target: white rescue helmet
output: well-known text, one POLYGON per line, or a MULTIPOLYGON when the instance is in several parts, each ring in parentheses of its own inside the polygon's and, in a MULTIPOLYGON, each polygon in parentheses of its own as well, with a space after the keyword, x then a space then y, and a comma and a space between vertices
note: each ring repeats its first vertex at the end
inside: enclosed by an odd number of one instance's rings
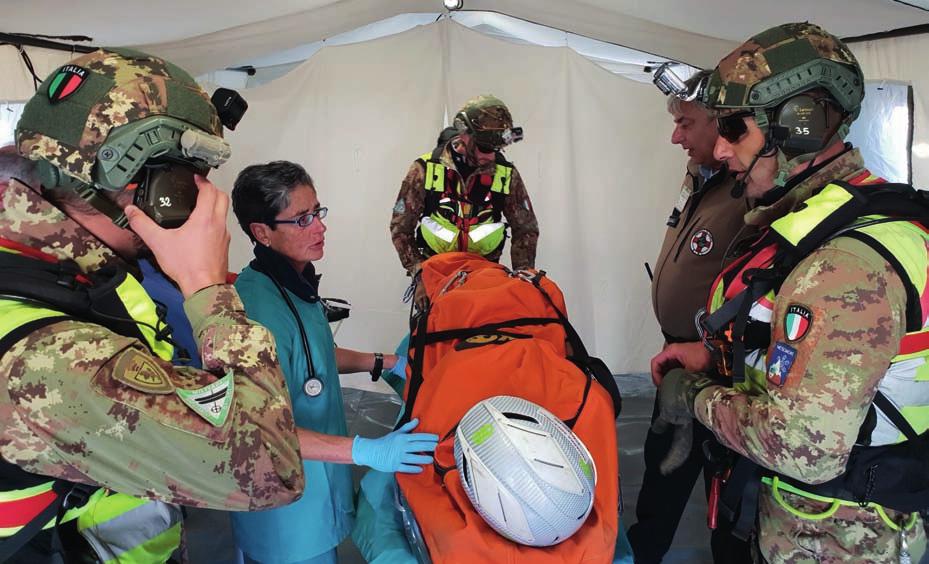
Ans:
POLYGON ((454 446, 455 459, 463 487, 475 509, 493 529, 510 540, 529 546, 551 546, 564 541, 582 526, 592 509, 597 476, 594 461, 584 444, 563 422, 539 405, 521 398, 509 396, 496 396, 477 403, 465 414, 457 428, 454 446))

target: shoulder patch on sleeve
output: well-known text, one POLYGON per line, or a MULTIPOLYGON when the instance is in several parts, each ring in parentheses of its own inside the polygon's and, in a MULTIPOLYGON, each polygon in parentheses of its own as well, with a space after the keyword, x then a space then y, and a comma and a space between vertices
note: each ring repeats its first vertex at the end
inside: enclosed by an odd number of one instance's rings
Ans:
POLYGON ((784 333, 788 343, 793 343, 802 340, 807 334, 814 321, 813 313, 807 306, 794 303, 789 305, 786 311, 784 321, 784 333))
POLYGON ((233 399, 234 383, 233 373, 229 371, 224 377, 204 387, 195 390, 177 389, 177 394, 184 403, 213 426, 222 427, 228 416, 233 399))
POLYGON ((169 394, 174 392, 175 388, 168 375, 158 364, 154 359, 137 349, 131 347, 126 349, 117 357, 112 377, 119 382, 141 392, 153 394, 169 394))
POLYGON ((767 379, 769 383, 778 387, 782 387, 786 381, 791 368, 797 355, 796 349, 782 342, 777 342, 768 361, 767 374, 767 379))

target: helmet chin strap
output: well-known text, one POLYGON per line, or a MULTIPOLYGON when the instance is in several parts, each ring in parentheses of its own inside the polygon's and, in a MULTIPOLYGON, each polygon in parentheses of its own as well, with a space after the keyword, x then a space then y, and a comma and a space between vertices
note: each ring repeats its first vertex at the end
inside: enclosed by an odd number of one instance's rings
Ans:
POLYGON ((128 228, 128 219, 122 209, 115 203, 104 196, 99 189, 87 184, 84 184, 76 190, 80 197, 87 202, 98 211, 106 216, 117 226, 124 229, 128 228))
POLYGON ((756 154, 750 164, 744 172, 741 178, 734 185, 730 193, 733 198, 741 198, 744 194, 746 186, 746 181, 755 165, 764 152, 763 150, 756 154))
POLYGON ((792 171, 799 165, 813 161, 824 148, 831 146, 834 142, 844 140, 849 131, 849 124, 847 119, 842 121, 834 133, 819 151, 801 154, 790 158, 784 153, 779 141, 775 139, 769 124, 766 113, 762 110, 757 110, 755 116, 756 122, 765 135, 765 145, 754 158, 742 177, 731 190, 732 197, 739 198, 744 194, 746 180, 760 157, 765 156, 775 156, 777 161, 777 169, 774 180, 773 188, 782 188, 786 186, 792 171))

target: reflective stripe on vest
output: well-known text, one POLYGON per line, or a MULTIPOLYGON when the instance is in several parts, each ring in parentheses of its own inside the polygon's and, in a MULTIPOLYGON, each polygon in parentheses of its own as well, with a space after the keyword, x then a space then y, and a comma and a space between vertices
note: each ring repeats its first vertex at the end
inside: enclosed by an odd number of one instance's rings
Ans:
MULTIPOLYGON (((901 341, 900 348, 877 387, 898 409, 919 435, 929 428, 929 324, 926 317, 929 312, 929 284, 926 279, 929 268, 929 233, 918 225, 905 221, 895 221, 860 227, 853 230, 865 234, 885 248, 899 262, 909 279, 901 282, 914 285, 920 298, 922 316, 922 329, 907 333, 901 341)), ((818 194, 806 200, 803 209, 790 213, 772 223, 771 228, 791 244, 796 245, 844 204, 851 200, 851 196, 841 185, 829 184, 818 194)), ((766 389, 766 351, 750 351, 746 356, 746 385, 739 390, 753 389, 757 391, 766 389)), ((906 438, 880 410, 876 408, 877 422, 870 436, 870 446, 879 446, 901 442, 906 438)), ((707 310, 713 313, 739 289, 724 288, 724 277, 720 275, 711 289, 707 310)), ((755 321, 770 323, 774 298, 772 291, 753 304, 749 317, 755 321)), ((773 256, 773 248, 760 250, 756 256, 773 256)), ((732 285, 741 284, 741 271, 733 280, 732 285)), ((742 270, 758 266, 756 262, 749 261, 742 270)), ((861 175, 863 182, 873 182, 874 177, 861 175)), ((877 219, 877 215, 858 220, 877 219)))
POLYGON ((160 358, 169 362, 173 359, 174 351, 173 345, 163 340, 156 339, 155 328, 160 324, 155 303, 148 295, 139 281, 129 274, 116 288, 116 292, 132 319, 137 321, 137 325, 150 349, 160 358))
MULTIPOLYGON (((419 157, 425 164, 424 190, 429 191, 445 192, 446 167, 443 163, 432 160, 432 153, 427 153, 419 157)), ((490 191, 496 193, 500 193, 505 195, 509 195, 513 168, 505 165, 495 164, 495 169, 490 191)))
POLYGON ((445 166, 438 162, 432 161, 432 153, 426 153, 419 158, 425 162, 425 168, 424 189, 428 191, 436 191, 442 193, 445 189, 445 182, 446 170, 445 166))
POLYGON ((83 512, 78 518, 77 529, 103 562, 135 563, 164 562, 180 544, 181 537, 182 513, 180 507, 159 501, 141 499, 118 493, 111 493, 97 501, 92 510, 83 512))
MULTIPOLYGON (((157 339, 154 328, 159 326, 160 322, 154 301, 150 298, 140 283, 131 275, 127 274, 115 290, 123 306, 136 323, 148 348, 160 358, 169 362, 173 359, 174 349, 169 342, 157 339)), ((55 310, 14 299, 0 298, 0 339, 25 324, 45 318, 63 316, 64 314, 55 310)))
MULTIPOLYGON (((13 535, 40 513, 55 500, 56 495, 52 490, 54 480, 18 490, 0 492, 0 538, 5 538, 13 535)), ((81 507, 73 508, 65 512, 60 522, 65 523, 79 517, 91 503, 103 495, 104 490, 98 490, 91 495, 88 502, 81 507)), ((54 526, 55 518, 51 518, 42 528, 48 529, 54 526)))
MULTIPOLYGON (((147 500, 98 489, 83 506, 69 510, 65 513, 61 522, 78 519, 78 528, 104 561, 112 561, 118 556, 121 563, 165 562, 180 544, 181 513, 178 507, 159 501, 147 500)), ((126 310, 137 323, 147 346, 161 359, 171 361, 174 352, 171 344, 155 338, 155 329, 160 324, 155 305, 137 280, 129 274, 116 288, 116 293, 126 310)), ((54 482, 51 481, 28 488, 0 492, 0 512, 3 516, 0 537, 9 537, 26 524, 54 499, 48 495, 54 482), (6 509, 18 509, 17 514, 6 509)), ((0 299, 0 339, 27 323, 63 316, 62 312, 14 299, 0 299)), ((42 528, 48 529, 54 525, 53 519, 42 528)))
POLYGON ((501 193, 505 195, 508 195, 510 191, 510 184, 513 168, 498 164, 497 164, 495 166, 495 172, 491 188, 491 192, 501 193))
MULTIPOLYGON (((929 354, 929 328, 926 315, 929 310, 927 306, 927 278, 929 235, 920 227, 908 222, 895 222, 862 227, 855 230, 866 234, 890 251, 903 268, 920 297, 922 316, 922 329, 908 333, 903 337, 898 353, 891 361, 890 366, 877 387, 899 410, 917 433, 921 434, 929 428, 929 354)), ((877 413, 877 423, 871 435, 872 446, 877 446, 902 442, 906 438, 878 408, 877 413)))
MULTIPOLYGON (((419 228, 422 238, 431 250, 436 253, 459 251, 467 251, 485 256, 497 250, 504 241, 506 234, 506 224, 489 217, 484 221, 473 225, 460 227, 439 213, 435 212, 428 216, 421 218, 419 228), (462 228, 468 237, 462 241, 462 228)), ((425 165, 424 190, 445 193, 447 168, 441 162, 433 161, 431 152, 420 156, 425 165)), ((504 165, 496 164, 490 192, 509 195, 513 168, 504 165)), ((471 217, 480 215, 479 211, 471 217)))
MULTIPOLYGON (((460 229, 442 216, 436 214, 429 217, 425 217, 421 220, 420 231, 424 240, 434 252, 438 253, 459 251, 459 239, 460 229)), ((479 224, 468 230, 467 251, 483 255, 488 254, 498 248, 504 239, 506 226, 503 222, 490 222, 479 224)))

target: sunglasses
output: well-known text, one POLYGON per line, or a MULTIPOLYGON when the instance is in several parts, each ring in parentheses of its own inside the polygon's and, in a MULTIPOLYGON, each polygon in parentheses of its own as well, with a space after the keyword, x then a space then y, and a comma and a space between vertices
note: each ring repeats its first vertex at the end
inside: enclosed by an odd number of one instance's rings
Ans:
POLYGON ((483 143, 479 142, 475 142, 475 147, 481 152, 487 154, 496 152, 499 148, 492 144, 483 143))
POLYGON ((748 128, 744 118, 753 116, 754 112, 748 111, 744 111, 717 118, 717 129, 720 136, 730 143, 737 143, 747 132, 748 128))

